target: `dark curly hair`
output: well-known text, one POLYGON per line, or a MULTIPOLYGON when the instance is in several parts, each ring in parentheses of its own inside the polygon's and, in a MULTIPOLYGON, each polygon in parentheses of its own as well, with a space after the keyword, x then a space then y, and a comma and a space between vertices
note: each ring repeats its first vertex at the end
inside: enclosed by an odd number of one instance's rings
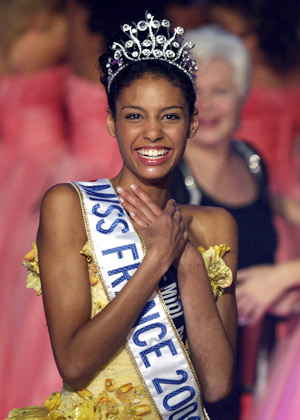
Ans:
POLYGON ((112 83, 108 93, 108 77, 106 65, 107 61, 107 54, 105 53, 99 57, 99 63, 102 71, 100 71, 101 77, 101 81, 105 87, 108 99, 108 103, 114 117, 116 113, 116 101, 122 90, 130 85, 134 81, 145 76, 150 75, 156 78, 162 78, 167 80, 175 86, 181 88, 188 104, 190 117, 193 115, 195 106, 196 96, 195 90, 192 82, 188 76, 181 70, 175 66, 163 60, 144 60, 132 63, 123 69, 115 78, 112 83))

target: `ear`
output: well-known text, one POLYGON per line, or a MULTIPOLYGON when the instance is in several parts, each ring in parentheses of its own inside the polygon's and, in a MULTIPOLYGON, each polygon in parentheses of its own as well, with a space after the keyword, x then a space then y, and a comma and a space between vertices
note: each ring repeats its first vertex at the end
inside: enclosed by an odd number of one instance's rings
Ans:
POLYGON ((110 108, 108 108, 107 113, 106 122, 108 131, 111 137, 116 137, 116 126, 114 117, 110 108))
POLYGON ((199 125, 198 113, 198 109, 196 107, 194 111, 194 112, 191 118, 189 130, 188 137, 189 138, 193 137, 196 133, 198 129, 199 125))

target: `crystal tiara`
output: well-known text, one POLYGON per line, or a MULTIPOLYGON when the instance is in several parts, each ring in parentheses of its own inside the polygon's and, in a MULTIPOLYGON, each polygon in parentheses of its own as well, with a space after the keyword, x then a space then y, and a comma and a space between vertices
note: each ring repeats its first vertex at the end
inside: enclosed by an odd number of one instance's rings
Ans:
POLYGON ((173 33, 170 33, 170 22, 166 18, 161 21, 153 19, 155 17, 146 11, 145 20, 141 20, 137 24, 133 23, 134 26, 127 24, 121 26, 122 31, 130 38, 126 41, 114 42, 111 47, 114 55, 109 57, 106 65, 108 74, 108 92, 115 77, 126 67, 134 62, 145 60, 158 60, 165 61, 177 67, 189 77, 195 89, 194 80, 195 77, 193 73, 198 70, 195 60, 190 58, 190 51, 194 46, 193 42, 184 41, 183 36, 185 30, 181 27, 175 27, 173 33))

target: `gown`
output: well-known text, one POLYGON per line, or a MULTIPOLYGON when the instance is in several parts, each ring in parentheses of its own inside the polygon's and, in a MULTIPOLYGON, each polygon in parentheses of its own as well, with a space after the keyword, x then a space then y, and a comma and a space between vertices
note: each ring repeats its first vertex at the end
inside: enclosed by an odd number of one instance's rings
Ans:
POLYGON ((45 319, 42 307, 32 294, 26 293, 20 285, 25 281, 24 270, 20 264, 28 248, 28 243, 34 241, 38 224, 40 201, 46 189, 51 185, 56 162, 66 153, 64 107, 63 91, 67 69, 64 65, 45 69, 33 74, 4 75, 0 77, 0 135, 1 139, 0 158, 0 184, 1 192, 0 209, 1 227, 0 250, 1 280, 0 307, 0 333, 1 347, 0 370, 0 389, 5 391, 0 394, 0 419, 4 416, 12 405, 24 405, 28 398, 37 403, 61 381, 52 360, 52 353, 47 331, 43 327, 45 319), (39 388, 34 391, 32 387, 24 385, 34 383, 41 374, 45 379, 39 388))
POLYGON ((0 216, 2 221, 0 244, 1 282, 0 307, 0 325, 2 356, 0 363, 0 389, 6 389, 6 395, 0 395, 0 418, 4 417, 10 407, 26 405, 27 401, 37 404, 48 395, 51 390, 60 386, 61 380, 54 363, 47 330, 41 327, 46 324, 42 307, 32 294, 26 293, 20 286, 24 280, 24 271, 19 262, 23 259, 29 243, 35 241, 38 224, 40 201, 45 191, 52 185, 66 180, 79 179, 88 180, 104 175, 115 176, 121 166, 121 159, 116 140, 108 135, 106 125, 106 112, 107 104, 104 90, 100 84, 87 81, 73 74, 68 66, 57 66, 32 74, 22 74, 0 77, 0 185, 1 189, 0 216), (33 385, 41 375, 44 379, 38 388, 33 385), (21 307, 22 311, 15 311, 16 304, 21 307))
MULTIPOLYGON (((260 87, 254 87, 244 106, 241 118, 241 126, 236 134, 256 149, 263 158, 267 168, 269 180, 269 187, 271 192, 282 194, 300 200, 300 116, 299 112, 300 102, 300 87, 288 88, 270 87, 266 88, 260 87)), ((276 215, 274 220, 278 234, 278 247, 276 253, 277 262, 300 257, 299 245, 300 237, 300 228, 276 215)))
MULTIPOLYGON (((129 355, 122 347, 106 365, 101 367, 84 389, 76 390, 65 383, 61 391, 52 393, 45 401, 43 405, 12 410, 9 414, 8 419, 40 420, 53 419, 63 420, 67 419, 80 420, 84 419, 93 420, 107 419, 114 420, 140 420, 144 414, 147 420, 160 419, 150 402, 148 395, 136 371, 129 355)), ((170 268, 160 281, 159 286, 166 307, 183 343, 186 339, 183 309, 179 294, 176 271, 174 268, 170 268)), ((218 247, 211 247, 207 250, 201 250, 215 296, 219 296, 223 292, 224 288, 230 286, 232 279, 231 270, 226 265, 222 257, 230 248, 223 245, 218 247)), ((80 252, 87 258, 91 291, 91 318, 97 315, 108 303, 107 296, 94 263, 89 243, 88 241, 80 252)), ((25 264, 28 271, 27 287, 33 288, 41 295, 41 285, 39 275, 37 249, 35 243, 33 249, 25 257, 25 264)), ((42 376, 38 382, 42 381, 42 376)))
POLYGON ((68 139, 68 150, 57 166, 53 183, 62 181, 61 179, 70 181, 74 179, 90 180, 105 177, 112 178, 118 174, 122 165, 122 160, 116 139, 111 137, 108 132, 106 124, 106 116, 108 105, 105 91, 103 86, 99 83, 85 79, 75 74, 70 70, 67 74, 65 81, 64 92, 64 97, 66 108, 66 116, 68 131, 67 135, 68 139))
MULTIPOLYGON (((182 161, 174 172, 173 176, 172 195, 177 202, 184 204, 194 204, 221 207, 229 211, 236 220, 238 228, 239 250, 238 270, 257 264, 274 264, 274 255, 276 247, 276 233, 272 218, 270 206, 268 200, 267 181, 263 163, 253 148, 240 141, 233 141, 233 147, 236 152, 245 159, 251 172, 257 183, 259 191, 257 198, 254 202, 246 206, 227 206, 215 200, 206 193, 203 187, 197 186, 191 173, 186 163, 182 161)), ((258 354, 258 345, 260 338, 260 329, 244 328, 239 328, 238 353, 238 359, 236 381, 233 392, 225 399, 215 404, 208 404, 206 407, 211 418, 215 420, 237 420, 240 415, 240 397, 241 393, 251 394, 255 385, 256 371, 256 361, 258 354), (247 360, 246 364, 240 361, 247 360)), ((266 345, 273 342, 274 323, 272 318, 266 318, 264 327, 269 330, 268 339, 266 345)))

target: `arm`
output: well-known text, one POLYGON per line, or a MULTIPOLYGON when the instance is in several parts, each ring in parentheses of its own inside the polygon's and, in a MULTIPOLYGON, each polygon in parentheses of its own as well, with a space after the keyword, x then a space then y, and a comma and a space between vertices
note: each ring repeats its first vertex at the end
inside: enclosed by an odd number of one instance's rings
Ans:
MULTIPOLYGON (((200 230, 205 229, 204 236, 208 236, 210 240, 205 245, 211 245, 226 243, 230 246, 231 250, 226 262, 231 268, 235 277, 237 258, 237 231, 235 223, 229 214, 222 210, 217 210, 212 218, 211 213, 203 217, 203 212, 198 220, 194 216, 189 230, 193 243, 188 242, 178 262, 178 277, 181 296, 183 304, 190 351, 193 362, 201 384, 204 397, 207 401, 215 401, 221 398, 230 391, 234 367, 234 353, 236 337, 237 315, 234 289, 234 285, 220 297, 216 305, 201 254, 195 247, 200 245, 203 240, 203 234, 200 230)), ((134 188, 131 193, 118 188, 124 206, 136 222, 144 226, 148 226, 156 220, 162 210, 139 188, 134 188)))
POLYGON ((270 198, 271 198, 271 202, 273 211, 281 216, 291 223, 300 226, 300 201, 294 198, 278 194, 272 194, 270 198))
MULTIPOLYGON (((291 289, 300 286, 300 260, 294 260, 276 264, 256 266, 241 270, 238 273, 237 296, 240 322, 245 323, 254 323, 268 311, 276 312, 276 306, 280 305, 281 301, 285 298, 287 292, 291 289)), ((292 313, 292 305, 290 309, 292 313)))
MULTIPOLYGON (((224 397, 230 392, 232 385, 234 366, 237 318, 236 304, 234 290, 234 284, 215 302, 202 257, 199 252, 192 244, 188 243, 180 259, 178 270, 179 287, 184 308, 185 319, 191 357, 199 378, 203 391, 204 399, 209 402, 214 402, 224 397)), ((199 221, 194 216, 192 224, 197 224, 203 228, 205 224, 209 226, 205 233, 207 240, 207 246, 224 243, 228 244, 231 250, 226 262, 235 276, 237 260, 237 232, 235 223, 229 214, 219 209, 212 217, 207 217, 205 222, 199 221), (219 235, 210 234, 217 231, 219 235)), ((191 226, 193 230, 193 242, 195 246, 199 246, 204 237, 198 233, 199 226, 195 229, 191 226)))
POLYGON ((60 185, 49 190, 43 200, 38 235, 38 245, 43 296, 46 316, 52 345, 57 365, 63 379, 76 389, 83 387, 94 375, 119 349, 150 295, 155 289, 162 276, 185 245, 187 236, 180 222, 180 215, 173 202, 169 202, 166 209, 150 228, 141 229, 147 248, 147 253, 140 267, 119 294, 94 318, 90 320, 91 300, 87 264, 80 251, 86 240, 79 199, 76 190, 70 185, 60 185), (160 264, 155 264, 159 252, 160 264), (159 240, 159 250, 157 245, 159 240))

